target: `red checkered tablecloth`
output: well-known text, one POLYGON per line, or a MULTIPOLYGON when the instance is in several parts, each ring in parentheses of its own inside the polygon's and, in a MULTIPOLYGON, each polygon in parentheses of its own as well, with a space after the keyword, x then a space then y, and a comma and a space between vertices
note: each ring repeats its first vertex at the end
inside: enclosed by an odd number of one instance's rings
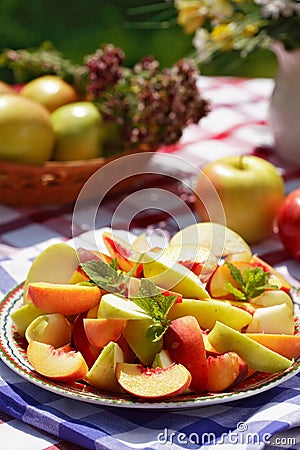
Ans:
MULTIPOLYGON (((159 422, 165 423, 163 417, 153 412, 134 416, 134 412, 121 413, 115 416, 106 409, 89 411, 78 409, 78 415, 69 409, 76 406, 71 400, 57 398, 49 407, 44 402, 45 424, 31 420, 28 410, 34 411, 39 408, 39 421, 44 417, 40 413, 44 405, 35 405, 31 398, 31 391, 22 391, 21 378, 0 362, 0 387, 5 394, 0 401, 0 432, 4 448, 16 450, 76 450, 80 448, 111 449, 124 448, 166 449, 168 445, 152 442, 150 430, 159 429, 159 422), (91 420, 88 426, 84 420, 89 414, 94 415, 104 437, 85 439, 73 434, 70 423, 83 421, 82 433, 94 434, 91 420), (10 403, 11 388, 21 403, 10 403), (61 432, 63 417, 69 428, 69 434, 61 432), (110 420, 117 420, 121 423, 112 427, 108 432, 110 420), (27 408, 26 420, 20 405, 27 408), (138 436, 135 441, 131 435, 138 436), (55 414, 60 411, 59 419, 55 414), (101 427, 101 416, 104 422, 101 427), (53 421, 49 419, 52 413, 53 421)), ((277 158, 273 145, 273 138, 267 123, 269 99, 273 88, 273 81, 269 79, 250 79, 226 77, 202 77, 198 83, 203 94, 211 103, 211 113, 198 124, 186 129, 179 144, 159 149, 157 153, 173 155, 200 168, 206 163, 227 155, 240 154, 256 154, 274 163, 285 178, 287 193, 300 185, 300 168, 290 166, 277 158)), ((16 208, 0 204, 0 295, 4 295, 17 284, 23 281, 34 257, 50 243, 72 238, 72 233, 78 235, 86 231, 83 220, 75 221, 72 229, 73 204, 48 206, 37 208, 16 208)), ((300 378, 295 377, 280 390, 274 391, 274 398, 267 394, 249 402, 249 409, 242 403, 224 408, 219 407, 201 408, 185 414, 170 414, 168 418, 177 430, 183 429, 200 432, 202 422, 207 429, 217 430, 224 425, 224 432, 235 428, 240 419, 248 424, 256 424, 255 430, 262 430, 264 420, 266 426, 272 424, 270 432, 283 440, 266 444, 261 442, 255 446, 244 446, 239 448, 259 449, 300 448, 298 428, 300 424, 298 391, 300 390, 300 378)), ((253 247, 254 251, 279 268, 295 285, 299 285, 300 275, 299 264, 289 258, 275 235, 253 247)), ((164 228, 171 235, 176 226, 171 219, 156 211, 139 215, 132 223, 132 232, 139 232, 148 227, 158 226, 164 228)), ((98 228, 109 226, 119 201, 123 194, 119 196, 106 199, 102 206, 101 215, 96 224, 98 228)), ((188 204, 193 210, 193 196, 180 192, 188 204)), ((197 448, 186 446, 175 445, 171 448, 197 448)))

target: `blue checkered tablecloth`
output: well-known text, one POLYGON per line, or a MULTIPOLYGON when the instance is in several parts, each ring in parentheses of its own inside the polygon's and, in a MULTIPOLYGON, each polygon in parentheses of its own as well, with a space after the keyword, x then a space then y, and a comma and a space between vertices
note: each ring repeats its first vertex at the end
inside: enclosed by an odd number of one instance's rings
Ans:
MULTIPOLYGON (((144 410, 97 405, 65 397, 49 391, 27 381, 0 361, 0 429, 3 449, 24 450, 78 450, 82 448, 115 450, 122 449, 225 449, 237 448, 243 450, 300 449, 300 375, 296 375, 277 386, 253 396, 231 402, 182 410, 144 410)), ((255 80, 226 78, 203 77, 200 81, 204 92, 212 101, 213 109, 210 115, 202 121, 199 127, 191 127, 184 135, 177 147, 159 150, 163 153, 171 153, 200 167, 206 162, 227 154, 242 153, 255 153, 275 163, 285 178, 287 192, 300 185, 300 171, 277 160, 265 119, 268 101, 272 86, 271 80, 259 79, 255 80)), ((46 206, 39 208, 17 208, 0 204, 0 293, 2 297, 25 279, 31 263, 38 254, 51 243, 72 238, 72 229, 73 205, 46 206)), ((253 247, 253 251, 273 265, 297 287, 300 283, 300 264, 288 257, 276 235, 253 247)), ((133 223, 132 231, 137 234, 146 229, 162 227, 170 236, 176 229, 174 222, 168 217, 153 212, 139 215, 133 223)), ((101 214, 96 224, 97 228, 109 226, 117 204, 117 199, 111 198, 104 203, 101 214)), ((73 224, 76 235, 86 237, 82 220, 73 224)), ((193 209, 192 199, 186 197, 188 202, 193 209)), ((123 227, 121 215, 118 226, 123 227)))

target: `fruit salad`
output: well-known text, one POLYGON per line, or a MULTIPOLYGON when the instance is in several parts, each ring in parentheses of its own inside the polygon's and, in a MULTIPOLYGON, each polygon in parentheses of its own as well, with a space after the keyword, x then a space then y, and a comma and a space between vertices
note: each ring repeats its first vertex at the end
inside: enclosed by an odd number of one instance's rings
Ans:
POLYGON ((252 252, 247 243, 235 232, 220 225, 203 222, 189 226, 174 235, 166 248, 152 247, 144 234, 130 243, 108 230, 101 235, 106 250, 82 248, 75 249, 67 243, 53 244, 39 254, 32 264, 25 281, 23 305, 10 314, 16 332, 26 340, 28 360, 35 372, 55 382, 70 383, 80 381, 102 392, 129 394, 142 400, 159 401, 188 393, 203 394, 232 390, 255 373, 279 373, 289 369, 300 355, 300 338, 297 334, 295 316, 290 284, 278 271, 252 252), (222 237, 221 245, 213 245, 222 237))

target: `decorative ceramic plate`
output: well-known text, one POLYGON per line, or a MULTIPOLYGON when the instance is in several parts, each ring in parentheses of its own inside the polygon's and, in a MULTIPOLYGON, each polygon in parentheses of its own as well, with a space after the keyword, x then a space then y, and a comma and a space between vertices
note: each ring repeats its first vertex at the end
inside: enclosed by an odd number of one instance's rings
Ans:
MULTIPOLYGON (((300 370, 300 358, 297 359, 292 366, 283 373, 267 374, 260 373, 254 374, 231 391, 227 392, 200 395, 198 394, 187 394, 162 402, 150 402, 140 401, 129 395, 116 394, 112 394, 105 392, 101 392, 82 382, 77 382, 71 385, 52 382, 34 372, 27 359, 26 354, 26 342, 16 332, 10 318, 10 313, 20 307, 23 302, 23 287, 20 285, 14 288, 3 300, 0 305, 0 349, 2 361, 6 364, 14 371, 28 381, 52 392, 63 396, 82 401, 97 404, 100 406, 109 406, 146 409, 181 409, 194 408, 238 400, 264 392, 278 385, 297 374, 300 370)), ((297 316, 296 323, 297 330, 299 328, 300 320, 297 316)))

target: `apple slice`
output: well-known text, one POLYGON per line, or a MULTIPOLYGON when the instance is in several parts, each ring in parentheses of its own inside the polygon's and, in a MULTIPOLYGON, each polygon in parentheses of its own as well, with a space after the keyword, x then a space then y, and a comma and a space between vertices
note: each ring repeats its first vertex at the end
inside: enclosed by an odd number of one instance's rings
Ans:
POLYGON ((146 337, 146 333, 149 327, 153 323, 152 319, 145 319, 143 320, 129 320, 125 329, 123 333, 123 337, 125 338, 132 350, 138 358, 144 365, 148 365, 152 364, 155 356, 162 348, 162 339, 152 343, 152 341, 146 337))
POLYGON ((99 287, 93 286, 70 284, 56 284, 44 282, 30 283, 28 286, 28 293, 32 302, 36 307, 41 309, 48 313, 59 313, 65 315, 74 315, 88 310, 100 302, 101 295, 101 291, 99 287))
POLYGON ((201 281, 205 282, 213 272, 217 266, 218 260, 212 253, 208 248, 190 244, 184 245, 171 245, 165 248, 163 254, 168 258, 174 261, 179 263, 194 273, 199 277, 201 281))
POLYGON ((237 353, 233 352, 228 352, 221 354, 209 355, 207 359, 207 374, 208 372, 207 391, 210 392, 221 392, 241 382, 248 374, 248 367, 245 361, 242 360, 237 353))
POLYGON ((196 318, 201 328, 206 329, 212 329, 216 321, 220 321, 237 330, 240 330, 249 324, 252 318, 252 315, 244 309, 229 304, 224 301, 210 299, 207 301, 202 301, 191 299, 183 299, 181 303, 175 303, 171 308, 168 315, 168 319, 173 320, 180 317, 192 315, 196 318))
POLYGON ((215 326, 208 335, 208 339, 210 343, 218 352, 223 353, 231 351, 236 353, 247 363, 249 368, 252 369, 263 372, 281 372, 287 369, 292 365, 293 361, 290 360, 273 351, 253 340, 246 335, 235 330, 220 322, 216 322, 215 326))
POLYGON ((117 363, 116 366, 116 376, 119 383, 124 390, 129 393, 140 398, 150 400, 161 400, 166 399, 180 395, 189 387, 191 380, 191 375, 187 369, 181 364, 173 364, 166 369, 158 368, 149 368, 139 364, 117 363))
POLYGON ((120 337, 125 329, 127 324, 127 320, 120 318, 84 318, 83 320, 85 332, 88 340, 90 344, 96 347, 101 348, 105 347, 110 341, 116 342, 120 337))
POLYGON ((252 254, 250 247, 242 237, 231 229, 223 225, 212 222, 201 222, 190 225, 179 231, 171 238, 170 245, 182 245, 191 244, 195 246, 202 246, 210 249, 213 255, 217 257, 226 257, 226 259, 233 261, 250 261, 252 254))
POLYGON ((200 299, 205 299, 209 298, 209 295, 205 288, 205 286, 194 273, 182 265, 171 260, 163 255, 159 256, 153 252, 148 252, 145 257, 143 266, 144 276, 152 281, 155 285, 168 290, 172 290, 181 294, 185 297, 200 299))
POLYGON ((11 313, 10 316, 16 328, 18 333, 21 337, 25 337, 25 333, 26 329, 31 322, 37 317, 45 314, 45 312, 40 309, 35 307, 32 303, 26 303, 16 310, 11 313))
POLYGON ((289 294, 285 291, 281 289, 277 290, 266 290, 260 295, 254 298, 250 299, 250 301, 249 302, 255 306, 264 307, 272 306, 274 305, 286 303, 287 305, 290 309, 293 315, 294 309, 294 305, 292 300, 289 294))
POLYGON ((207 367, 206 352, 203 338, 202 331, 195 317, 191 316, 185 316, 174 320, 165 333, 164 338, 165 344, 170 356, 174 362, 184 365, 189 371, 191 373, 192 379, 190 387, 194 392, 202 392, 206 390, 207 382, 207 367))
POLYGON ((42 315, 33 320, 27 328, 25 333, 25 337, 28 343, 33 340, 49 344, 56 348, 61 347, 71 342, 71 326, 69 322, 63 315, 59 314, 50 314, 46 315, 42 315))
POLYGON ((247 333, 270 333, 281 334, 294 335, 294 320, 293 313, 290 308, 286 303, 279 304, 260 308, 255 310, 253 314, 252 319, 247 327, 247 333))
POLYGON ((71 246, 62 242, 60 243, 56 243, 51 245, 41 252, 34 260, 29 270, 24 286, 24 303, 29 302, 26 298, 27 294, 28 284, 32 282, 66 283, 69 283, 79 263, 76 252, 71 246))
POLYGON ((114 342, 110 342, 103 348, 99 356, 86 375, 85 380, 91 385, 99 389, 104 391, 115 392, 120 392, 120 386, 116 378, 115 371, 115 367, 117 362, 124 362, 124 356, 123 352, 121 348, 118 344, 114 342))
POLYGON ((77 380, 84 378, 88 371, 87 365, 81 353, 74 351, 68 351, 66 352, 64 348, 56 349, 51 345, 32 340, 28 345, 27 350, 27 356, 30 363, 36 372, 45 377, 55 381, 60 381, 68 383, 71 383, 77 380))
POLYGON ((165 369, 174 363, 169 353, 166 349, 162 349, 160 352, 155 355, 152 366, 154 368, 159 367, 163 369, 165 369))
POLYGON ((132 301, 127 299, 119 295, 115 294, 108 293, 103 295, 100 302, 98 313, 98 317, 105 318, 110 318, 133 319, 138 320, 147 319, 151 318, 143 309, 138 306, 132 301))

